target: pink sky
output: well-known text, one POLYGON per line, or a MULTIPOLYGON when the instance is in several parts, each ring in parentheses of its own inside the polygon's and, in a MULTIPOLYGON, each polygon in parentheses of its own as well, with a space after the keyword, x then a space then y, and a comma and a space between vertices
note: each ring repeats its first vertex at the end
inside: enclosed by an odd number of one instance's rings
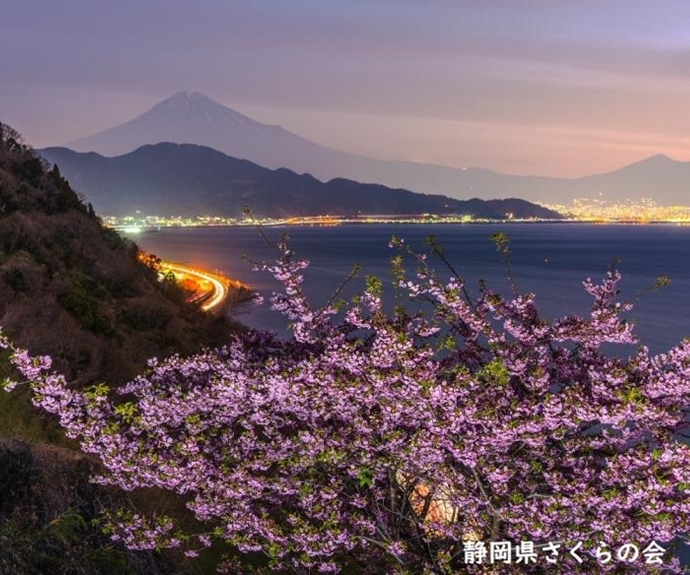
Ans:
POLYGON ((36 147, 65 143, 129 120, 178 90, 196 90, 260 121, 277 124, 318 143, 379 158, 421 161, 458 167, 479 166, 509 173, 563 176, 579 176, 609 170, 660 152, 690 162, 690 4, 677 0, 660 3, 636 0, 557 2, 538 0, 453 1, 357 0, 339 4, 313 0, 238 2, 221 0, 94 3, 83 0, 28 0, 0 6, 0 120, 14 125, 36 147))

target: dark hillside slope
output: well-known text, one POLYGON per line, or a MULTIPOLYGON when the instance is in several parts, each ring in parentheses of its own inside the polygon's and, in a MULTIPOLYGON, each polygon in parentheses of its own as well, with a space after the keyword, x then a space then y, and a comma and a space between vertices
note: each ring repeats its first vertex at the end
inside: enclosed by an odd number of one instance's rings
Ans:
MULTIPOLYGON (((12 129, 0 123, 0 325, 18 346, 28 348, 33 355, 46 354, 54 358, 54 366, 78 386, 101 381, 120 384, 145 368, 147 357, 190 352, 226 341, 232 326, 221 318, 211 320, 183 302, 184 294, 176 285, 158 282, 157 273, 138 261, 136 247, 102 225, 91 209, 82 203, 56 167, 49 170, 12 129)), ((146 512, 147 502, 161 500, 157 493, 127 496, 90 483, 89 476, 98 471, 95 460, 74 450, 51 419, 31 405, 28 390, 21 386, 10 394, 0 389, 0 575, 42 574, 85 575, 157 575, 185 573, 182 561, 171 555, 164 557, 152 552, 131 552, 117 546, 94 523, 102 510, 124 507, 146 512)), ((0 353, 0 382, 10 374, 6 352, 0 353)), ((182 508, 182 503, 165 499, 169 509, 182 508)))
POLYGON ((84 206, 56 167, 48 172, 40 159, 26 148, 6 146, 0 152, 0 323, 18 345, 29 347, 30 352, 51 355, 56 362, 56 367, 81 384, 103 379, 112 382, 121 382, 135 375, 144 365, 147 357, 197 350, 202 344, 219 343, 209 333, 209 320, 182 302, 182 294, 173 286, 158 281, 156 272, 139 262, 135 245, 123 239, 115 232, 102 226, 90 207, 84 206))

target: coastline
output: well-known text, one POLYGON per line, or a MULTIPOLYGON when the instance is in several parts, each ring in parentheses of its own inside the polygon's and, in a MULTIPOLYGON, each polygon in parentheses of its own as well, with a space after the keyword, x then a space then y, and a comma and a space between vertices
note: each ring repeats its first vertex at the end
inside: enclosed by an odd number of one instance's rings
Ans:
POLYGON ((413 226, 442 225, 480 225, 493 224, 497 225, 526 224, 534 225, 549 224, 606 225, 633 225, 637 226, 656 225, 664 225, 685 226, 690 225, 690 220, 656 220, 634 219, 491 219, 478 219, 462 221, 444 219, 424 220, 400 219, 382 219, 378 220, 344 219, 326 223, 318 219, 303 218, 298 221, 279 220, 256 223, 229 222, 225 223, 191 223, 144 224, 136 226, 110 226, 115 230, 126 235, 136 235, 142 233, 153 233, 164 230, 186 228, 192 229, 219 228, 268 227, 330 227, 343 225, 374 226, 385 224, 401 224, 413 226))

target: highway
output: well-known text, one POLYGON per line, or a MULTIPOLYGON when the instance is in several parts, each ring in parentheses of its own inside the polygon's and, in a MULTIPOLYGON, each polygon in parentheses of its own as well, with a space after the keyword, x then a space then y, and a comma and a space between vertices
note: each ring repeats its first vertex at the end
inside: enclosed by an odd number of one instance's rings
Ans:
POLYGON ((228 280, 220 276, 214 275, 185 266, 180 265, 167 262, 161 262, 160 267, 163 272, 171 271, 179 280, 188 277, 199 283, 199 290, 187 301, 194 302, 203 302, 200 308, 204 311, 210 311, 219 306, 225 301, 228 296, 228 280))

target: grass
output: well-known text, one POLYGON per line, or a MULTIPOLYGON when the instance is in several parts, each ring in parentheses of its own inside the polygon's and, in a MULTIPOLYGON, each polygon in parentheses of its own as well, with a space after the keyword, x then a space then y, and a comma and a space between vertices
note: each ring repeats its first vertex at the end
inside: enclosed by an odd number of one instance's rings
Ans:
MULTIPOLYGON (((27 385, 18 385, 11 393, 0 389, 0 438, 18 439, 31 443, 47 443, 67 447, 76 448, 75 444, 67 439, 56 421, 51 417, 31 403, 31 391, 27 385)), ((11 373, 6 352, 0 358, 0 380, 16 375, 11 373)))

